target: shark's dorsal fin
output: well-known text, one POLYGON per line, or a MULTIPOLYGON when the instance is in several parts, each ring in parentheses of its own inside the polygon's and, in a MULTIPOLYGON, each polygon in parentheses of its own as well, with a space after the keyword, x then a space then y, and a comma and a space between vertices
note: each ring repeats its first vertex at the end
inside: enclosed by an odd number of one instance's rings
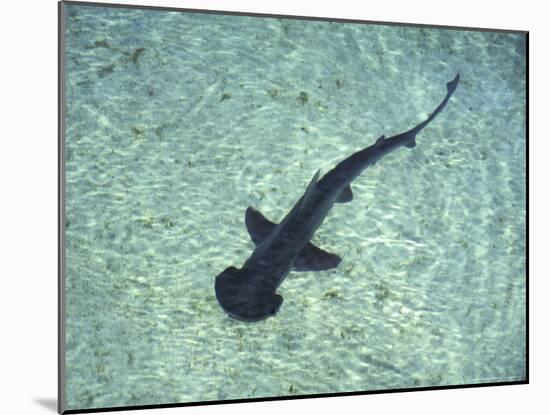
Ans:
POLYGON ((341 190, 336 200, 337 203, 344 203, 351 202, 353 199, 353 194, 350 185, 348 185, 341 190))
POLYGON ((385 141, 385 136, 384 135, 380 136, 376 141, 375 144, 380 144, 385 141))
MULTIPOLYGON (((337 267, 342 259, 338 255, 327 252, 317 247, 309 242, 300 253, 294 263, 293 268, 297 271, 317 271, 326 270, 337 267)), ((245 219, 246 225, 251 238, 255 245, 260 244, 264 239, 268 237, 277 225, 269 220, 259 211, 249 206, 246 212, 245 219)))
POLYGON ((321 170, 318 170, 313 177, 310 182, 303 196, 302 197, 300 208, 305 205, 310 196, 313 194, 313 189, 314 189, 319 177, 320 171, 321 170))

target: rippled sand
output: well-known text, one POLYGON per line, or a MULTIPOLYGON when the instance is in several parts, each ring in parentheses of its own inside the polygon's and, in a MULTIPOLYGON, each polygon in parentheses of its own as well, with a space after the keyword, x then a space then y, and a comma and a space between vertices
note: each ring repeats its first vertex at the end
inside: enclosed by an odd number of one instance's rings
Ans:
POLYGON ((415 28, 86 7, 67 5, 66 58, 67 86, 66 187, 67 409, 154 404, 524 380, 525 376, 525 232, 526 224, 525 53, 523 35, 415 28), (215 276, 230 265, 241 266, 253 249, 244 224, 244 211, 252 205, 274 221, 280 220, 298 199, 319 167, 323 174, 348 155, 374 142, 378 136, 399 134, 424 120, 445 95, 445 84, 460 71, 461 83, 445 110, 417 138, 417 148, 398 150, 368 169, 353 183, 354 202, 336 206, 314 238, 314 244, 344 257, 338 269, 314 273, 292 273, 278 290, 285 300, 276 317, 250 324, 229 319, 216 302, 213 287, 215 276))

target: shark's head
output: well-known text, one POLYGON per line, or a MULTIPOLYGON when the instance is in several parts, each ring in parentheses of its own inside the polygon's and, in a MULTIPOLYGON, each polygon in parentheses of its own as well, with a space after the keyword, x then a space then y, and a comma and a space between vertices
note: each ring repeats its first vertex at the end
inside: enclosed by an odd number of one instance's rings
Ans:
POLYGON ((284 299, 280 295, 276 294, 274 289, 268 284, 266 279, 252 270, 244 268, 240 270, 234 267, 229 267, 216 277, 215 286, 216 297, 220 305, 228 315, 236 319, 250 322, 262 320, 277 313, 284 299))

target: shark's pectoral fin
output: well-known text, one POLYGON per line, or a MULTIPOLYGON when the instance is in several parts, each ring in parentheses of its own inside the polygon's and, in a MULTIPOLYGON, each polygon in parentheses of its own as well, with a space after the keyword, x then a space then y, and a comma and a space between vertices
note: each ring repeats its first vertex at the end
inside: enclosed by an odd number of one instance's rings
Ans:
POLYGON ((342 189, 339 194, 336 200, 337 203, 344 203, 351 202, 353 199, 353 194, 350 186, 348 184, 348 186, 342 189))
POLYGON ((248 207, 245 216, 245 220, 246 226, 252 240, 256 245, 260 243, 272 232, 276 225, 270 221, 257 210, 251 207, 248 207))
POLYGON ((300 252, 293 265, 295 271, 319 271, 331 269, 337 267, 341 261, 341 257, 335 254, 327 252, 317 247, 311 243, 308 243, 304 249, 300 252))

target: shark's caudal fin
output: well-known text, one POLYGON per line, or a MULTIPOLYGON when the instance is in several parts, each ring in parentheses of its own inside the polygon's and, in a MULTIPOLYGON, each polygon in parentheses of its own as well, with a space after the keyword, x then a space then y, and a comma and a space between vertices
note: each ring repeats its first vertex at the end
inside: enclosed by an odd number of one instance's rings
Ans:
POLYGON ((446 84, 447 86, 447 93, 444 99, 432 113, 428 118, 428 119, 415 128, 416 132, 423 128, 437 116, 443 109, 446 105, 451 96, 455 91, 460 78, 458 72, 454 79, 446 84))
MULTIPOLYGON (((319 271, 331 269, 337 267, 342 260, 338 255, 324 251, 311 243, 308 243, 295 260, 293 268, 297 271, 319 271)), ((254 244, 257 245, 267 238, 277 225, 270 221, 258 211, 251 207, 246 210, 245 221, 248 231, 254 244)))
POLYGON ((452 94, 455 90, 457 86, 460 79, 460 76, 458 72, 457 74, 453 80, 447 83, 447 86, 448 94, 452 94))
POLYGON ((457 86, 460 79, 459 73, 457 73, 454 79, 446 84, 447 88, 447 93, 444 99, 425 121, 419 124, 415 127, 407 132, 402 134, 406 139, 405 147, 410 148, 414 148, 416 145, 415 136, 425 127, 441 112, 456 89, 457 86))

